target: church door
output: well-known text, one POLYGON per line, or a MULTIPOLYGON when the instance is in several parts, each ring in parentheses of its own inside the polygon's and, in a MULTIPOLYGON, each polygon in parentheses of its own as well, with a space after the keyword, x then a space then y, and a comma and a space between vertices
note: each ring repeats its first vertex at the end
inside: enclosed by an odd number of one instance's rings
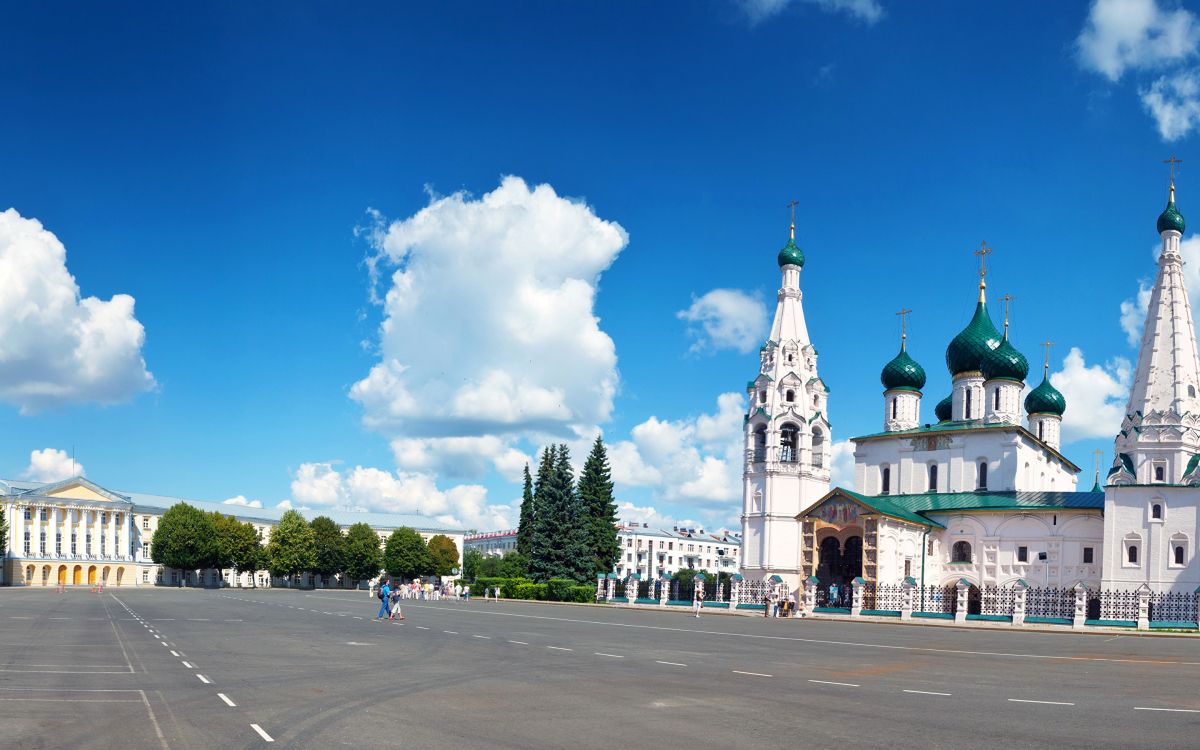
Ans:
POLYGON ((861 576, 862 568, 862 538, 857 535, 846 540, 842 558, 842 576, 847 583, 857 577, 861 576))
POLYGON ((833 537, 827 537, 820 542, 817 576, 821 582, 828 583, 834 578, 840 575, 841 560, 840 545, 837 539, 833 537))
POLYGON ((982 604, 981 591, 979 587, 975 585, 970 585, 968 592, 968 614, 976 615, 981 614, 982 608, 982 604))

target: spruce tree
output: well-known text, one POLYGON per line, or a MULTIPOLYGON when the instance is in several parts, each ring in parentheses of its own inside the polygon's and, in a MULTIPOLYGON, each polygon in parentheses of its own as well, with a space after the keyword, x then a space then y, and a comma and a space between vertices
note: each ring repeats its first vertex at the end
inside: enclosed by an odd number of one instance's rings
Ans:
POLYGON ((592 577, 593 560, 588 543, 588 523, 576 484, 567 446, 559 445, 555 470, 555 488, 561 495, 564 508, 562 530, 560 535, 559 568, 561 574, 555 577, 569 578, 581 583, 587 583, 592 577))
POLYGON ((532 494, 533 498, 531 530, 528 540, 529 574, 535 580, 546 580, 551 576, 547 573, 552 565, 549 559, 551 554, 550 545, 556 532, 555 519, 549 505, 549 495, 554 472, 555 449, 552 445, 543 450, 532 494))
POLYGON ((544 466, 539 467, 539 481, 535 493, 537 513, 534 555, 530 562, 530 571, 535 580, 546 581, 552 578, 565 578, 581 581, 589 580, 592 562, 587 546, 582 522, 583 516, 575 487, 569 452, 566 444, 547 449, 543 456, 544 466))
POLYGON ((524 487, 519 519, 517 538, 517 551, 528 559, 530 554, 531 540, 534 530, 535 511, 533 485, 528 463, 524 467, 524 487))
POLYGON ((621 554, 616 526, 618 518, 617 507, 613 493, 614 487, 605 447, 600 436, 597 436, 590 454, 583 468, 578 485, 578 494, 582 509, 586 540, 591 559, 589 577, 593 578, 598 574, 607 574, 613 570, 621 554))

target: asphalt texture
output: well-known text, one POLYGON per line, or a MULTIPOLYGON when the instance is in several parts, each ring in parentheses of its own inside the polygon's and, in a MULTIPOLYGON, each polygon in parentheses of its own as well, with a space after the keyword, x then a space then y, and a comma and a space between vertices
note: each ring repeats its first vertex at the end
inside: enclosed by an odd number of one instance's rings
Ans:
POLYGON ((112 590, 103 594, 15 589, 0 591, 0 746, 7 748, 339 748, 739 748, 743 747, 1036 748, 1196 748, 1200 742, 1200 640, 773 619, 634 610, 618 607, 572 607, 519 602, 405 602, 403 624, 374 622, 379 602, 364 592, 261 590, 112 590))

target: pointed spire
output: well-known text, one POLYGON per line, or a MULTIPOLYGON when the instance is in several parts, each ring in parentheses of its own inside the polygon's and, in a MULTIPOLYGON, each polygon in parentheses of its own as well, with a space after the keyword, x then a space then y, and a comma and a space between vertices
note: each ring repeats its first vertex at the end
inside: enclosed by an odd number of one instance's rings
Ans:
POLYGON ((901 339, 901 352, 906 351, 906 321, 907 315, 911 313, 911 309, 903 308, 896 313, 901 319, 902 332, 901 339))
POLYGON ((1094 460, 1095 469, 1095 478, 1093 487, 1091 491, 1094 492, 1103 492, 1102 488, 1100 484, 1100 459, 1102 455, 1102 451, 1098 449, 1094 451, 1095 461, 1094 460))
POLYGON ((1004 303, 1003 339, 1008 340, 1009 318, 1009 307, 1011 302, 1017 300, 1013 295, 1006 294, 1001 298, 1004 303))
POLYGON ((980 249, 973 253, 980 257, 980 269, 979 273, 980 277, 979 288, 979 303, 986 303, 986 281, 985 279, 987 271, 986 266, 986 256, 992 252, 992 249, 987 246, 985 241, 981 241, 980 249))
POLYGON ((797 200, 793 199, 788 204, 790 211, 790 218, 789 239, 794 241, 795 233, 795 208, 798 204, 797 200))

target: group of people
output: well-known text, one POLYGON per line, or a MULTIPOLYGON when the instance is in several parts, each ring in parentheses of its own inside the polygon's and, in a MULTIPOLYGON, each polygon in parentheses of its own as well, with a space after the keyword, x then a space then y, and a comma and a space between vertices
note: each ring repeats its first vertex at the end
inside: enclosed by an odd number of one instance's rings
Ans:
POLYGON ((765 610, 763 614, 767 617, 793 617, 796 613, 796 600, 794 595, 790 594, 785 598, 781 597, 777 591, 773 590, 764 597, 765 610))
MULTIPOLYGON (((454 601, 470 601, 470 584, 462 584, 458 582, 437 584, 430 582, 413 581, 406 583, 398 581, 394 582, 385 577, 380 580, 378 588, 372 588, 373 593, 380 602, 380 609, 375 621, 385 620, 394 621, 405 619, 401 613, 401 600, 440 601, 444 599, 454 601)), ((485 589, 485 599, 499 600, 501 590, 497 587, 485 589)))

